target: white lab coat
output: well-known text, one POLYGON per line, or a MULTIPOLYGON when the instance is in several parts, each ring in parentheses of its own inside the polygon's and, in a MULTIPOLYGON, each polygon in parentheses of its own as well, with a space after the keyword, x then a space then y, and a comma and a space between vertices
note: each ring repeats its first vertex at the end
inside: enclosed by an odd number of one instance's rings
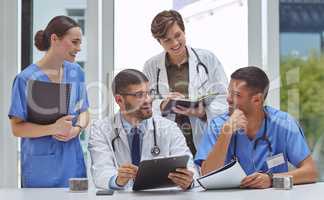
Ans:
MULTIPOLYGON (((107 117, 101 120, 98 120, 92 123, 89 139, 88 150, 89 148, 92 163, 91 170, 94 182, 96 187, 105 189, 109 188, 109 181, 112 176, 117 175, 117 168, 123 164, 131 163, 131 153, 126 133, 121 125, 120 113, 116 113, 114 117, 107 117), (115 128, 118 128, 119 132, 120 138, 116 139, 114 144, 115 148, 113 152, 112 141, 116 135, 115 128)), ((196 179, 198 176, 197 170, 193 162, 193 157, 189 149, 186 144, 185 139, 181 131, 174 122, 158 116, 154 116, 154 118, 156 129, 157 144, 161 151, 159 157, 165 157, 181 155, 189 155, 188 169, 192 170, 195 174, 196 179)), ((151 150, 154 145, 154 139, 152 118, 149 118, 147 124, 147 131, 144 133, 142 147, 141 160, 147 160, 155 158, 151 155, 151 150)), ((126 188, 132 187, 133 181, 129 181, 129 183, 126 188)))
MULTIPOLYGON (((208 77, 203 67, 199 64, 199 74, 196 68, 198 60, 191 48, 187 46, 189 57, 189 81, 188 92, 189 98, 196 98, 209 93, 217 93, 222 94, 215 97, 212 101, 207 103, 206 108, 207 122, 218 115, 224 113, 227 109, 226 95, 227 91, 228 83, 227 77, 221 64, 213 53, 209 51, 201 49, 194 49, 197 53, 202 63, 204 63, 208 70, 208 77), (206 81, 207 79, 207 83, 203 87, 199 87, 206 81)), ((169 92, 168 78, 165 63, 166 51, 159 54, 146 61, 143 71, 148 78, 153 89, 157 89, 157 78, 158 68, 160 69, 159 80, 159 91, 163 98, 165 98, 169 92)), ((196 148, 199 147, 200 140, 202 137, 204 129, 207 127, 207 123, 196 117, 189 117, 192 128, 193 140, 196 148)), ((160 105, 163 99, 155 99, 153 102, 153 110, 154 114, 161 115, 160 105)), ((175 114, 168 114, 167 118, 174 121, 175 117, 175 114)))

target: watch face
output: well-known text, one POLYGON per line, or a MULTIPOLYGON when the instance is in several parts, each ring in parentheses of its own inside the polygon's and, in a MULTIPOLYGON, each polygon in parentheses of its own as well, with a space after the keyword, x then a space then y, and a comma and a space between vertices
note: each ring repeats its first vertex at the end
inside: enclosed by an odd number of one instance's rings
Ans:
POLYGON ((76 123, 75 127, 78 127, 82 130, 83 129, 81 125, 77 124, 76 123))
POLYGON ((223 131, 226 133, 231 133, 231 129, 232 129, 230 125, 227 123, 226 122, 223 126, 223 131))

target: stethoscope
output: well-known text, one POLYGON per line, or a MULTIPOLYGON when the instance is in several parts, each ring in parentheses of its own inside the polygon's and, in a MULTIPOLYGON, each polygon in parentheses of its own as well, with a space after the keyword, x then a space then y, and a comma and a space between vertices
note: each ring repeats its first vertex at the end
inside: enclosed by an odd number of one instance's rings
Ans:
MULTIPOLYGON (((196 51, 192 48, 191 49, 195 55, 198 62, 196 66, 197 75, 198 74, 200 73, 199 68, 199 66, 203 67, 205 72, 208 78, 208 76, 209 72, 207 67, 206 66, 201 60, 196 51)), ((160 99, 161 98, 162 100, 162 96, 159 90, 159 78, 161 69, 159 67, 157 70, 157 75, 156 88, 156 92, 160 99)), ((205 85, 207 83, 208 79, 206 79, 201 85, 198 89, 199 89, 205 85)))
MULTIPOLYGON (((160 149, 158 145, 157 144, 156 131, 156 127, 154 119, 152 118, 153 127, 154 141, 154 145, 151 149, 151 155, 154 157, 158 156, 160 153, 160 149)), ((120 134, 118 128, 115 128, 114 131, 115 132, 115 136, 112 140, 112 142, 111 140, 113 150, 115 153, 115 141, 120 138, 120 134)), ((124 130, 125 130, 124 125, 122 120, 121 119, 121 123, 124 130)), ((114 116, 114 124, 116 124, 115 121, 116 123, 116 119, 114 116)))
MULTIPOLYGON (((253 147, 253 151, 255 151, 259 142, 263 140, 264 141, 267 143, 267 147, 269 151, 269 156, 272 156, 273 152, 272 146, 268 136, 267 135, 267 114, 265 114, 265 116, 264 131, 262 136, 256 139, 253 147)), ((237 148, 237 133, 235 133, 234 140, 234 151, 233 155, 234 154, 232 158, 233 160, 237 160, 237 152, 236 154, 237 148)))

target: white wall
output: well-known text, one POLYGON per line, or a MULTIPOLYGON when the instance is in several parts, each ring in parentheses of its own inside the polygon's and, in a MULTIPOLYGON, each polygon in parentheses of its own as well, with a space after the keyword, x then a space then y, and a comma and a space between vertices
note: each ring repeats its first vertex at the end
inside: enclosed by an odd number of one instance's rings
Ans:
POLYGON ((202 48, 210 50, 216 55, 222 64, 228 77, 238 68, 247 66, 248 62, 248 32, 247 9, 247 4, 246 0, 222 0, 218 1, 208 0, 203 1, 199 1, 181 9, 180 11, 186 23, 186 32, 188 44, 195 48, 202 48))
POLYGON ((267 104, 272 106, 276 108, 280 108, 280 76, 279 53, 279 0, 248 0, 248 65, 255 65, 261 67, 267 74, 270 80, 270 84, 269 93, 267 99, 267 104))
MULTIPOLYGON (((223 65, 228 76, 239 67, 246 66, 248 62, 247 32, 248 28, 247 19, 247 5, 246 0, 228 0, 216 1, 206 0, 204 1, 199 1, 184 7, 179 11, 182 15, 185 21, 187 44, 195 48, 202 48, 210 50, 215 53, 223 65), (204 11, 207 14, 191 17, 191 16, 204 11), (213 16, 208 12, 213 7, 213 16)), ((163 50, 157 41, 152 37, 150 29, 152 21, 155 15, 161 11, 172 9, 172 0, 141 0, 133 1, 121 0, 115 2, 115 73, 125 68, 136 68, 141 70, 145 61, 163 50)))
POLYGON ((150 29, 151 25, 151 22, 156 14, 164 10, 172 9, 172 0, 135 0, 137 1, 129 0, 117 0, 115 3, 115 74, 126 68, 134 68, 142 70, 145 61, 156 54, 163 51, 158 42, 152 37, 150 29))
POLYGON ((18 16, 20 16, 20 12, 18 4, 18 1, 8 0, 1 0, 0 3, 0 71, 0 89, 1 93, 0 104, 0 187, 18 187, 18 164, 17 139, 12 135, 9 120, 7 115, 9 110, 10 104, 12 82, 20 67, 18 58, 19 52, 18 44, 20 33, 18 26, 18 16))
POLYGON ((268 104, 279 109, 280 107, 280 89, 281 85, 280 80, 280 56, 279 46, 280 48, 279 41, 279 0, 262 0, 262 60, 262 68, 266 71, 268 76, 269 76, 270 82, 269 95, 268 93, 267 104, 268 104))

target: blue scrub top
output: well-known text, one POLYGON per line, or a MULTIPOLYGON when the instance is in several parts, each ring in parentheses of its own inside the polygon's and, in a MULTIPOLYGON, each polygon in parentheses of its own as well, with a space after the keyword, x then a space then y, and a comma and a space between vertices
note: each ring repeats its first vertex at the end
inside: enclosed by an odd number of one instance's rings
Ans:
MULTIPOLYGON (((236 153, 238 160, 246 174, 249 175, 255 172, 266 172, 279 173, 288 171, 288 162, 297 167, 301 161, 305 159, 310 155, 310 151, 306 142, 303 131, 295 120, 288 113, 266 106, 264 109, 267 115, 266 119, 267 121, 267 130, 265 130, 265 125, 264 121, 255 139, 251 140, 246 135, 243 130, 237 131, 237 148, 236 153), (267 142, 262 139, 257 142, 256 149, 253 148, 257 138, 261 138, 265 131, 271 144, 273 156, 282 153, 284 157, 285 162, 268 170, 267 161, 267 157, 271 156, 270 149, 267 142)), ((195 159, 195 163, 200 166, 204 160, 206 160, 209 153, 212 149, 218 138, 223 125, 229 118, 229 112, 213 119, 206 130, 198 149, 195 159)), ((228 164, 232 159, 234 155, 234 135, 233 135, 230 143, 225 162, 224 164, 228 164)))
MULTIPOLYGON (((86 169, 82 150, 78 136, 66 142, 62 142, 52 138, 52 136, 43 136, 45 137, 33 138, 21 138, 21 165, 22 187, 68 187, 68 179, 72 177, 86 177, 86 169)), ((27 122, 27 84, 29 79, 47 82, 51 82, 46 74, 35 64, 31 64, 20 73, 16 77, 13 83, 11 105, 10 110, 8 114, 9 118, 15 117, 27 122)), ((76 115, 72 122, 75 124, 79 114, 86 111, 89 106, 85 83, 84 73, 78 64, 72 63, 65 61, 63 67, 64 70, 62 82, 71 84, 71 89, 69 107, 69 115, 76 115)))

